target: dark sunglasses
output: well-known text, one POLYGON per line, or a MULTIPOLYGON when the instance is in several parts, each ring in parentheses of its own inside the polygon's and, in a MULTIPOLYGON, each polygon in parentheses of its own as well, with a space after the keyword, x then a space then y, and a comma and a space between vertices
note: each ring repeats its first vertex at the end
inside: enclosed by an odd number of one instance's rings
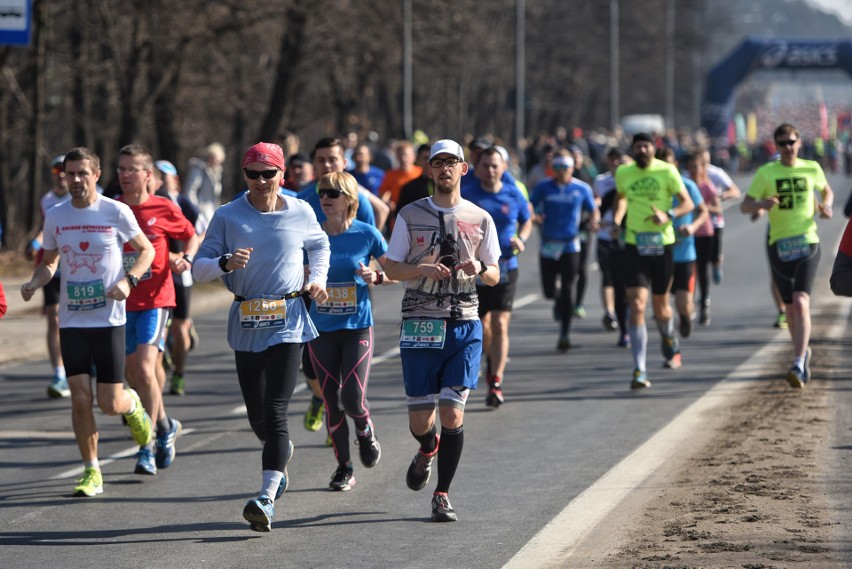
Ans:
POLYGON ((256 170, 250 170, 244 168, 245 176, 252 180, 256 180, 262 176, 264 179, 269 180, 275 177, 280 171, 276 169, 258 171, 256 170))
POLYGON ((779 146, 793 146, 798 140, 799 139, 795 139, 791 140, 782 140, 776 141, 776 145, 779 146))
POLYGON ((327 189, 319 189, 318 191, 319 197, 327 197, 331 199, 337 199, 343 194, 342 190, 334 188, 327 189))

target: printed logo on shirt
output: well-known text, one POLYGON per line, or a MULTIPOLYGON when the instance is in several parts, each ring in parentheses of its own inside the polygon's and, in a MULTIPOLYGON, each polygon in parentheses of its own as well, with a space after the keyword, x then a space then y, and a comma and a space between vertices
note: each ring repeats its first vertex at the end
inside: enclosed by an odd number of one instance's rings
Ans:
POLYGON ((807 198, 808 186, 806 178, 792 177, 794 178, 784 178, 776 180, 776 189, 779 199, 779 208, 783 210, 793 209, 798 206, 804 205, 807 198))
MULTIPOLYGON (((66 258, 67 264, 70 269, 72 275, 76 273, 78 269, 89 268, 92 274, 96 274, 96 263, 102 259, 103 254, 91 254, 75 252, 69 245, 64 245, 61 249, 66 258)), ((88 248, 89 242, 80 242, 81 250, 84 244, 88 248)))
POLYGON ((156 223, 157 219, 156 217, 152 217, 147 221, 147 225, 152 226, 156 223))

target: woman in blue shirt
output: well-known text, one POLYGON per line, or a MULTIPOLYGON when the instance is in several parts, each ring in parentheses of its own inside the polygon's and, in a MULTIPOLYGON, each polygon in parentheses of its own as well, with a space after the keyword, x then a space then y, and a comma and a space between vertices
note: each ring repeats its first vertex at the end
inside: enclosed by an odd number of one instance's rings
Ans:
POLYGON ((356 482, 350 457, 348 415, 354 423, 361 462, 367 468, 374 467, 381 457, 381 448, 376 438, 366 395, 373 349, 372 316, 369 285, 385 283, 384 273, 370 268, 371 257, 383 266, 388 245, 379 231, 373 226, 355 219, 358 202, 358 184, 350 173, 330 173, 322 176, 317 185, 320 204, 326 217, 321 226, 329 236, 331 255, 327 286, 328 302, 323 305, 311 305, 310 315, 321 335, 308 344, 309 354, 323 393, 329 431, 338 465, 329 484, 331 490, 348 491, 356 482))

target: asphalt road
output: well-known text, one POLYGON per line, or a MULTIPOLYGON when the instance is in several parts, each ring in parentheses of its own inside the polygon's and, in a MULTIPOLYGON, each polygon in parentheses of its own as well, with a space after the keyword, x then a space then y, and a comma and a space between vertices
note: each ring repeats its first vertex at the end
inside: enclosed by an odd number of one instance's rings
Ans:
MULTIPOLYGON (((97 414, 105 493, 92 500, 68 497, 79 472, 79 455, 71 432, 69 402, 44 399, 45 361, 0 367, 0 546, 0 567, 242 567, 274 564, 283 567, 500 567, 509 561, 536 533, 586 489, 767 344, 777 345, 777 373, 782 377, 789 365, 787 335, 770 327, 776 314, 768 294, 768 270, 762 245, 765 226, 750 222, 733 207, 727 214, 725 281, 713 289, 713 323, 682 343, 684 367, 676 371, 662 369, 659 335, 649 320, 649 374, 654 387, 639 394, 628 389, 632 366, 629 350, 615 348, 617 334, 602 330, 597 273, 590 270, 586 320, 574 320, 573 347, 566 355, 556 352, 557 331, 549 303, 540 298, 536 257, 528 252, 522 259, 516 312, 511 327, 511 360, 505 377, 506 404, 495 412, 485 407, 482 389, 471 397, 466 415, 464 455, 450 493, 460 521, 452 525, 429 522, 432 482, 418 494, 407 489, 403 477, 417 446, 408 429, 398 356, 394 350, 399 320, 399 286, 375 290, 375 359, 368 393, 383 453, 380 463, 371 471, 356 464, 357 486, 345 494, 326 490, 336 464, 323 432, 309 433, 301 425, 309 396, 301 390, 292 403, 291 434, 297 448, 289 469, 292 486, 277 505, 272 534, 253 534, 240 516, 245 501, 255 495, 260 483, 260 446, 248 426, 225 337, 224 310, 195 318, 202 344, 189 358, 186 398, 166 397, 168 413, 182 421, 187 433, 179 440, 175 465, 152 478, 133 475, 132 440, 118 419, 97 414)), ((841 214, 849 181, 839 176, 830 178, 837 195, 834 220, 820 223, 823 252, 819 279, 827 278, 845 221, 841 214)), ((839 302, 832 298, 819 298, 818 303, 839 302)))

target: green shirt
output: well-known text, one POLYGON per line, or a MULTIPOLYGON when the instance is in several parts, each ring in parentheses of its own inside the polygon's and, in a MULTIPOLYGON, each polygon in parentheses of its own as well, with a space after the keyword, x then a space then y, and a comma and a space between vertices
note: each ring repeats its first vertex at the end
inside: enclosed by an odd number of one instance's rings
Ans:
POLYGON ((824 172, 817 162, 803 159, 797 159, 795 165, 790 167, 785 166, 779 161, 770 162, 760 167, 756 172, 746 195, 758 201, 777 195, 779 205, 770 209, 768 214, 770 226, 769 237, 769 244, 773 245, 777 240, 791 237, 804 236, 807 244, 819 243, 816 222, 814 218, 815 211, 814 190, 821 191, 827 184, 824 172))
POLYGON ((654 214, 653 206, 666 213, 674 207, 673 197, 685 190, 680 174, 674 166, 660 160, 652 159, 647 168, 640 168, 637 164, 622 165, 616 170, 615 179, 618 193, 627 200, 626 230, 625 239, 626 244, 636 245, 638 233, 651 233, 662 234, 664 245, 674 244, 675 235, 671 218, 666 224, 658 225, 647 219, 654 214))

